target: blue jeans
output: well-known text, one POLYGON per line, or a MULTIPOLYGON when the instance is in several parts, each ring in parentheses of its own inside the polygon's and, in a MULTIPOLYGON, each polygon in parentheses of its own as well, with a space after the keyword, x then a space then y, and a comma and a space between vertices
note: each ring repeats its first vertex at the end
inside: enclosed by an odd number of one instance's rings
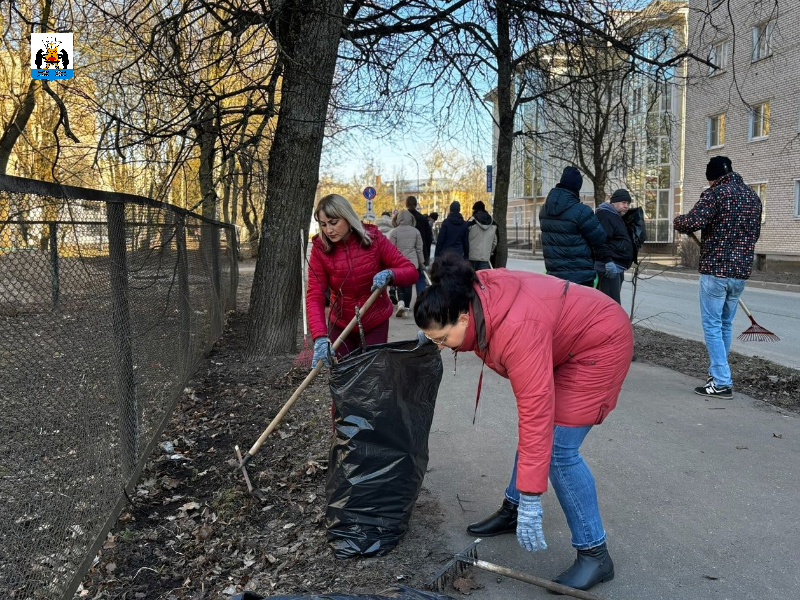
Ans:
MULTIPOLYGON (((577 549, 595 548, 605 542, 606 536, 600 515, 594 479, 592 474, 579 451, 581 445, 592 426, 578 427, 571 427, 555 425, 549 473, 549 478, 565 516, 572 535, 571 544, 577 549)), ((518 454, 517 453, 510 482, 505 494, 507 500, 514 504, 519 504, 519 492, 516 487, 517 467, 518 454)))
POLYGON ((424 272, 424 267, 420 267, 418 270, 419 274, 418 280, 416 284, 416 292, 418 297, 426 288, 427 284, 424 272))
POLYGON ((728 359, 732 336, 732 326, 738 304, 738 300, 745 288, 746 280, 730 278, 721 278, 701 273, 699 291, 701 318, 704 335, 710 362, 709 373, 717 386, 732 386, 732 379, 728 359))

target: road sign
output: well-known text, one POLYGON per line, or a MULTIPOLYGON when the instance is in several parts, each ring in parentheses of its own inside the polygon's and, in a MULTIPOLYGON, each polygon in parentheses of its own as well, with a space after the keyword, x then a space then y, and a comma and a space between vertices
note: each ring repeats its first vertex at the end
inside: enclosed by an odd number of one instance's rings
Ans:
POLYGON ((369 201, 373 199, 376 195, 376 191, 374 187, 368 186, 369 187, 365 187, 362 193, 365 198, 369 201))
POLYGON ((368 213, 372 213, 373 211, 373 200, 371 199, 367 199, 366 204, 366 209, 368 213))
POLYGON ((488 192, 492 192, 492 165, 487 165, 486 170, 486 191, 488 192))

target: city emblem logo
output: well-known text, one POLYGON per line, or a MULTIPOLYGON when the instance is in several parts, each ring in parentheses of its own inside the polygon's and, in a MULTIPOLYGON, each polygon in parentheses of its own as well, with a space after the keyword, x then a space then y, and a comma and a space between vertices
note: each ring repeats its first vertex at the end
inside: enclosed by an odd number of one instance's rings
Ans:
POLYGON ((33 79, 70 79, 73 75, 73 33, 32 33, 31 38, 31 71, 33 79))

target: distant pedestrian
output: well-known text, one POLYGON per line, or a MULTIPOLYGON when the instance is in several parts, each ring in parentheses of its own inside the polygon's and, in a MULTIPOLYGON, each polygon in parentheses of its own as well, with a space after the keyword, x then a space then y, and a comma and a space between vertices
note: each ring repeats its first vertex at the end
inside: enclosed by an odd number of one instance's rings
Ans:
POLYGON ((492 218, 485 208, 485 204, 481 201, 476 201, 473 206, 473 213, 468 222, 469 232, 469 259, 475 271, 491 268, 490 258, 497 245, 497 227, 492 218))
POLYGON ((442 224, 437 238, 435 256, 437 257, 447 252, 455 253, 463 258, 467 259, 469 255, 469 232, 468 227, 460 212, 460 203, 454 200, 450 205, 450 212, 442 224))
POLYGON ((417 200, 415 196, 408 196, 405 201, 406 207, 414 219, 416 228, 419 232, 423 243, 423 262, 420 266, 419 273, 419 277, 416 286, 416 291, 418 296, 426 287, 426 282, 424 270, 429 263, 430 259, 430 253, 433 239, 432 228, 428 218, 417 210, 417 200))
POLYGON ((607 240, 595 254, 595 268, 599 274, 598 289, 620 304, 621 300, 620 295, 625 271, 631 266, 634 255, 634 247, 626 225, 622 217, 630 209, 631 197, 628 191, 624 189, 617 189, 609 199, 598 207, 596 215, 606 234, 607 240))
POLYGON ((376 221, 375 223, 379 230, 386 236, 387 236, 393 228, 392 219, 392 213, 389 211, 383 211, 380 217, 376 221))
MULTIPOLYGON (((403 210, 398 213, 397 221, 398 225, 389 234, 389 239, 412 264, 419 270, 423 263, 423 242, 420 233, 414 225, 414 218, 409 210, 403 210)), ((405 317, 410 309, 412 299, 413 285, 398 287, 399 299, 395 316, 400 317, 405 317)))
POLYGON ((439 218, 438 212, 432 212, 427 215, 431 228, 434 240, 438 234, 438 229, 436 223, 439 218))
MULTIPOLYGON (((320 359, 327 366, 331 365, 331 338, 336 339, 354 317, 356 305, 363 306, 373 290, 393 281, 400 286, 412 285, 416 280, 416 269, 379 230, 375 225, 363 224, 348 201, 340 195, 332 194, 321 199, 315 208, 314 217, 319 225, 319 233, 312 238, 312 248, 309 260, 308 289, 306 301, 309 328, 314 340, 313 368, 320 359), (325 303, 326 290, 330 291, 330 310, 326 316, 325 303)), ((382 294, 360 320, 367 345, 387 343, 392 306, 386 294, 382 294)), ((358 325, 335 352, 341 358, 361 345, 361 335, 358 325)))
POLYGON ((591 208, 581 202, 579 196, 583 181, 582 175, 577 168, 569 166, 564 169, 559 183, 549 193, 545 202, 540 211, 541 236, 545 266, 548 274, 586 286, 593 286, 596 276, 592 249, 599 250, 606 241, 606 233, 591 208))
POLYGON ((729 158, 722 156, 711 157, 706 169, 706 177, 710 187, 701 193, 699 200, 687 214, 674 217, 674 228, 684 235, 701 229, 700 283, 699 290, 701 320, 710 363, 706 385, 695 388, 695 394, 731 398, 733 385, 728 358, 732 337, 732 325, 737 309, 738 301, 751 274, 755 245, 760 235, 762 204, 758 196, 733 169, 729 158))

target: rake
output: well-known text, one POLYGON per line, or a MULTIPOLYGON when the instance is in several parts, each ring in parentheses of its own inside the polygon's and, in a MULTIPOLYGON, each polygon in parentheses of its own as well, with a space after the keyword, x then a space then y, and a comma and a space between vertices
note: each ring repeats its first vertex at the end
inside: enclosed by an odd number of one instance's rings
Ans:
MULTIPOLYGON (((277 427, 296 401, 323 368, 323 362, 319 361, 272 420, 248 452, 243 457, 237 444, 234 449, 249 492, 258 496, 251 483, 246 467, 252 458, 260 449, 268 437, 277 427)), ((331 345, 331 353, 335 354, 336 349, 342 344, 356 326, 359 319, 371 306, 385 290, 387 286, 383 286, 374 290, 362 307, 357 308, 356 314, 339 336, 331 345)))
MULTIPOLYGON (((751 322, 751 326, 749 327, 736 338, 744 342, 775 342, 780 341, 780 337, 760 325, 755 320, 752 314, 740 297, 737 302, 751 322)), ((687 234, 701 247, 701 242, 693 232, 687 234)))
POLYGON ((516 570, 478 559, 477 546, 483 540, 477 539, 462 552, 455 555, 434 577, 428 585, 431 590, 442 592, 471 566, 538 586, 556 594, 566 595, 583 600, 607 600, 602 597, 588 592, 560 584, 553 581, 535 576, 516 570))
POLYGON ((293 363, 295 367, 309 368, 313 358, 313 350, 309 345, 308 325, 306 301, 307 289, 305 265, 305 240, 304 231, 301 229, 300 243, 301 267, 302 310, 303 324, 303 349, 295 358, 293 363))

